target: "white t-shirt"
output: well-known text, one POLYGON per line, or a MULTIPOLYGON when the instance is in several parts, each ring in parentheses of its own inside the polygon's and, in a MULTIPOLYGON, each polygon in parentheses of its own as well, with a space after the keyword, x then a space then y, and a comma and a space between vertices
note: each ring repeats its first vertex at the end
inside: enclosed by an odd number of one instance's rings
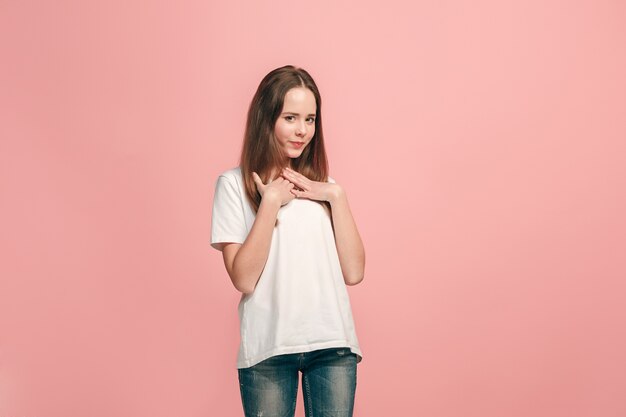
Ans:
MULTIPOLYGON (((305 198, 295 198, 278 210, 279 223, 274 228, 267 262, 253 292, 248 294, 242 294, 238 307, 240 326, 240 345, 237 360, 237 368, 247 368, 275 355, 305 352, 326 348, 347 347, 357 355, 357 363, 363 360, 355 329, 349 297, 338 257, 330 216, 321 204, 305 198)), ((217 179, 212 212, 211 237, 211 246, 217 249, 218 242, 234 242, 243 244, 255 220, 255 214, 245 195, 240 166, 221 173, 217 179)), ((329 175, 329 182, 335 182, 329 175)))

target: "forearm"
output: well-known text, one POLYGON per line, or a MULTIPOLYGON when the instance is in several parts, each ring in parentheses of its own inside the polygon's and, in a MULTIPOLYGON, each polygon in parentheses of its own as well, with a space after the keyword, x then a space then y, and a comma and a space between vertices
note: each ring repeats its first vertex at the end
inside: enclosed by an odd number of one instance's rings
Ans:
POLYGON ((365 253, 363 244, 349 206, 347 197, 343 189, 339 189, 329 201, 331 205, 332 216, 336 245, 342 271, 344 276, 344 280, 347 285, 355 285, 362 281, 364 276, 365 258, 365 253))
POLYGON ((253 292, 264 268, 268 257, 274 228, 278 212, 280 208, 280 202, 272 199, 263 199, 260 205, 253 225, 246 239, 238 251, 234 259, 233 267, 234 285, 244 293, 249 293, 253 292))

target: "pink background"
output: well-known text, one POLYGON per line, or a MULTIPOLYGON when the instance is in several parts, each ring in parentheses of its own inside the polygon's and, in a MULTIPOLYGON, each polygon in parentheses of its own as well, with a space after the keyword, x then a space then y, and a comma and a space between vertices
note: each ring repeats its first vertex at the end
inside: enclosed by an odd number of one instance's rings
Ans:
MULTIPOLYGON (((260 80, 268 71, 288 63, 304 67, 314 76, 322 93, 324 125, 332 176, 345 188, 367 250, 366 279, 349 290, 364 358, 359 366, 355 416, 502 417, 614 417, 626 415, 626 284, 626 4, 619 1, 421 1, 349 2, 53 1, 4 1, 0 5, 0 175, 2 220, 0 246, 0 417, 242 416, 235 362, 239 338, 236 306, 240 297, 226 274, 220 253, 209 247, 210 215, 216 175, 237 164, 247 107, 260 80)), ((297 416, 304 416, 299 391, 297 416)))

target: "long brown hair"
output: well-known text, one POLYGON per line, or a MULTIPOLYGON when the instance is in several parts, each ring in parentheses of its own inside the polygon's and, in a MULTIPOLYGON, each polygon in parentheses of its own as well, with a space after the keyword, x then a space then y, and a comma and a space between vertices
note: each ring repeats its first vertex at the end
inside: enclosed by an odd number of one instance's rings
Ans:
MULTIPOLYGON (((249 106, 242 150, 239 162, 242 174, 245 190, 248 200, 256 213, 260 205, 261 198, 251 174, 255 171, 266 185, 273 171, 279 171, 289 164, 289 157, 280 146, 274 134, 275 124, 283 109, 285 95, 291 88, 302 87, 307 88, 313 93, 316 103, 315 134, 310 142, 299 157, 292 160, 293 169, 312 180, 326 182, 329 169, 323 138, 321 106, 321 97, 318 89, 312 77, 303 69, 289 64, 271 71, 263 78, 249 106)), ((320 202, 329 210, 331 206, 326 202, 320 202)))

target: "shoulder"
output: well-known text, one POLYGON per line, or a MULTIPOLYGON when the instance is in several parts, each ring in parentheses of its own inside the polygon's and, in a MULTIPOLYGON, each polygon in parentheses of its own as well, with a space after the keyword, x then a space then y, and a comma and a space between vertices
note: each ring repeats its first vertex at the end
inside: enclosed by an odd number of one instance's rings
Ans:
POLYGON ((231 168, 220 173, 215 181, 215 191, 216 195, 221 194, 219 195, 225 194, 230 195, 234 197, 235 195, 239 196, 243 195, 244 186, 240 167, 234 167, 236 168, 231 168))
POLYGON ((336 183, 336 182, 330 175, 326 176, 328 177, 328 181, 326 181, 332 183, 336 183))
POLYGON ((218 176, 218 180, 221 178, 226 178, 230 182, 235 183, 239 183, 243 182, 242 171, 241 173, 241 169, 238 165, 238 167, 231 168, 225 171, 221 172, 218 176))

